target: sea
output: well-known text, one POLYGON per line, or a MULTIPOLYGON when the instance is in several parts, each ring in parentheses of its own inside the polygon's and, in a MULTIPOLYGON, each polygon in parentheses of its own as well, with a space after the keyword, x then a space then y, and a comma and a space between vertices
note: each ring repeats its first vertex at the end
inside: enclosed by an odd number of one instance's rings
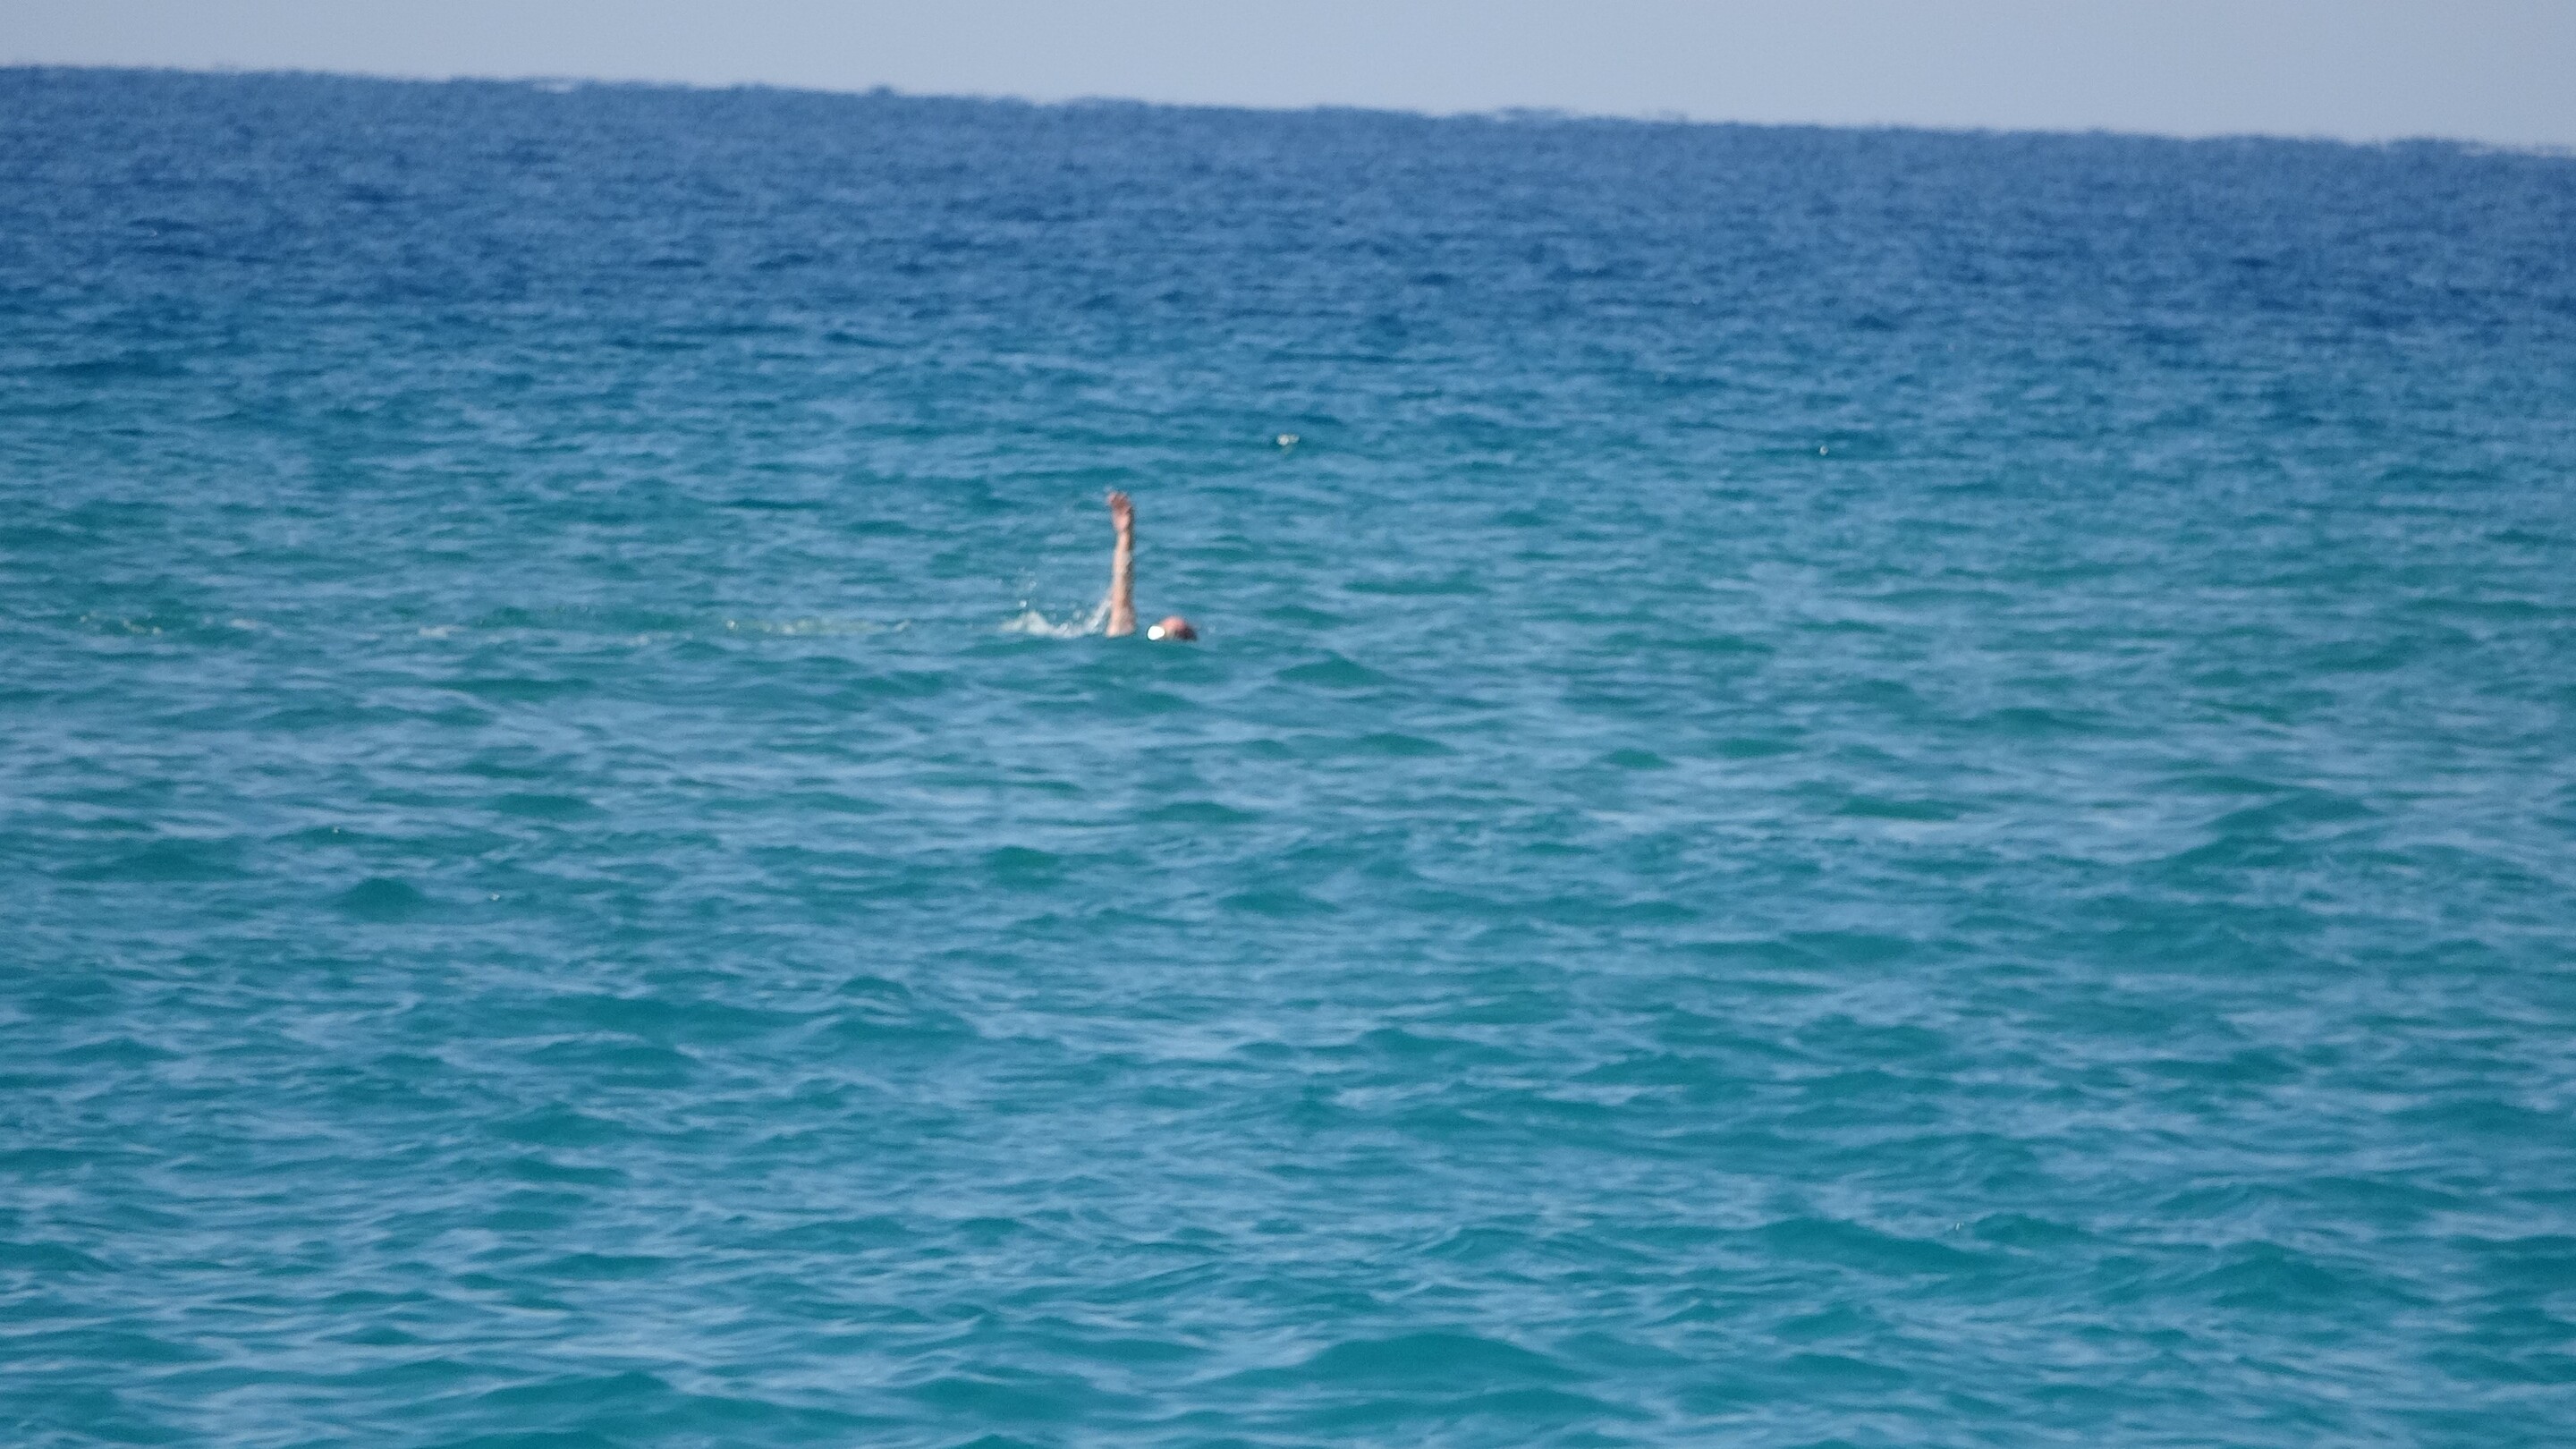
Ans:
POLYGON ((1250 1449, 1254 1446, 2557 1446, 2576 1431, 2576 157, 2454 144, 1836 129, 556 84, 13 68, 0 77, 0 1431, 12 1447, 1250 1449), (1113 489, 1135 498, 1142 616, 1188 615, 1197 644, 1100 636, 1113 489))

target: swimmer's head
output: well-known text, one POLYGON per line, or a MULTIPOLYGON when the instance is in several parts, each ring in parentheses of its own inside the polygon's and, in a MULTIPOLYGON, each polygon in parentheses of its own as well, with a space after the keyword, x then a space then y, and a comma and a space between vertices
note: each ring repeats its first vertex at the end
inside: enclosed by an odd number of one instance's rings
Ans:
POLYGON ((1192 625, 1182 616, 1172 615, 1151 626, 1146 632, 1147 639, 1157 641, 1196 641, 1198 636, 1192 625))

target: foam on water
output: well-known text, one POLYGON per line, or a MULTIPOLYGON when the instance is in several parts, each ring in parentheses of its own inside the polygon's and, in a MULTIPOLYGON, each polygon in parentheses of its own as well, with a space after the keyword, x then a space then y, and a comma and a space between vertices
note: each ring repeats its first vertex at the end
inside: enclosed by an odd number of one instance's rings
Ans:
POLYGON ((1087 612, 1053 620, 1031 606, 1000 625, 1002 632, 1040 637, 1073 638, 1102 634, 1105 630, 1109 605, 1104 601, 1087 612))
POLYGON ((2576 1415, 2576 725, 2576 161, 2445 147, 1790 130, 19 70, 0 72, 0 850, 10 876, 0 977, 0 1420, 11 1443, 805 1445, 2557 1444, 2576 1415), (1093 635, 1111 488, 1138 498, 1141 606, 1204 622, 1192 650, 1093 635))

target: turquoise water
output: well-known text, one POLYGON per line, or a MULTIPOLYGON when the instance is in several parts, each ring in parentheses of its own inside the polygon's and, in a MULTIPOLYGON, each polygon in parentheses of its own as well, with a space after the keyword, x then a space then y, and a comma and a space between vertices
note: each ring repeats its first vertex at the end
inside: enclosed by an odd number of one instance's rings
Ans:
POLYGON ((2576 160, 2412 146, 1824 131, 26 70, 0 72, 0 545, 0 1428, 15 1445, 2541 1445, 2576 1423, 2576 248, 2576 160), (1085 620, 1107 577, 1106 489, 1137 496, 1142 609, 1198 621, 1196 648, 1033 631, 1085 620))

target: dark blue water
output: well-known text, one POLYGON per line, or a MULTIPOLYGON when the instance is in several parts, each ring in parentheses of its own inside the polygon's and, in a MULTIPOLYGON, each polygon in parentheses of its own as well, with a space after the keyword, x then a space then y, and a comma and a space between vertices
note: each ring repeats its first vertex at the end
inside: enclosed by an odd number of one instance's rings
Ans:
POLYGON ((2552 1445, 2576 1417, 2576 160, 2467 150, 1006 105, 897 98, 14 70, 0 73, 0 1428, 11 1445, 2552 1445), (1107 579, 1107 488, 1138 499, 1142 609, 1197 619, 1196 648, 1076 635, 1107 579))

